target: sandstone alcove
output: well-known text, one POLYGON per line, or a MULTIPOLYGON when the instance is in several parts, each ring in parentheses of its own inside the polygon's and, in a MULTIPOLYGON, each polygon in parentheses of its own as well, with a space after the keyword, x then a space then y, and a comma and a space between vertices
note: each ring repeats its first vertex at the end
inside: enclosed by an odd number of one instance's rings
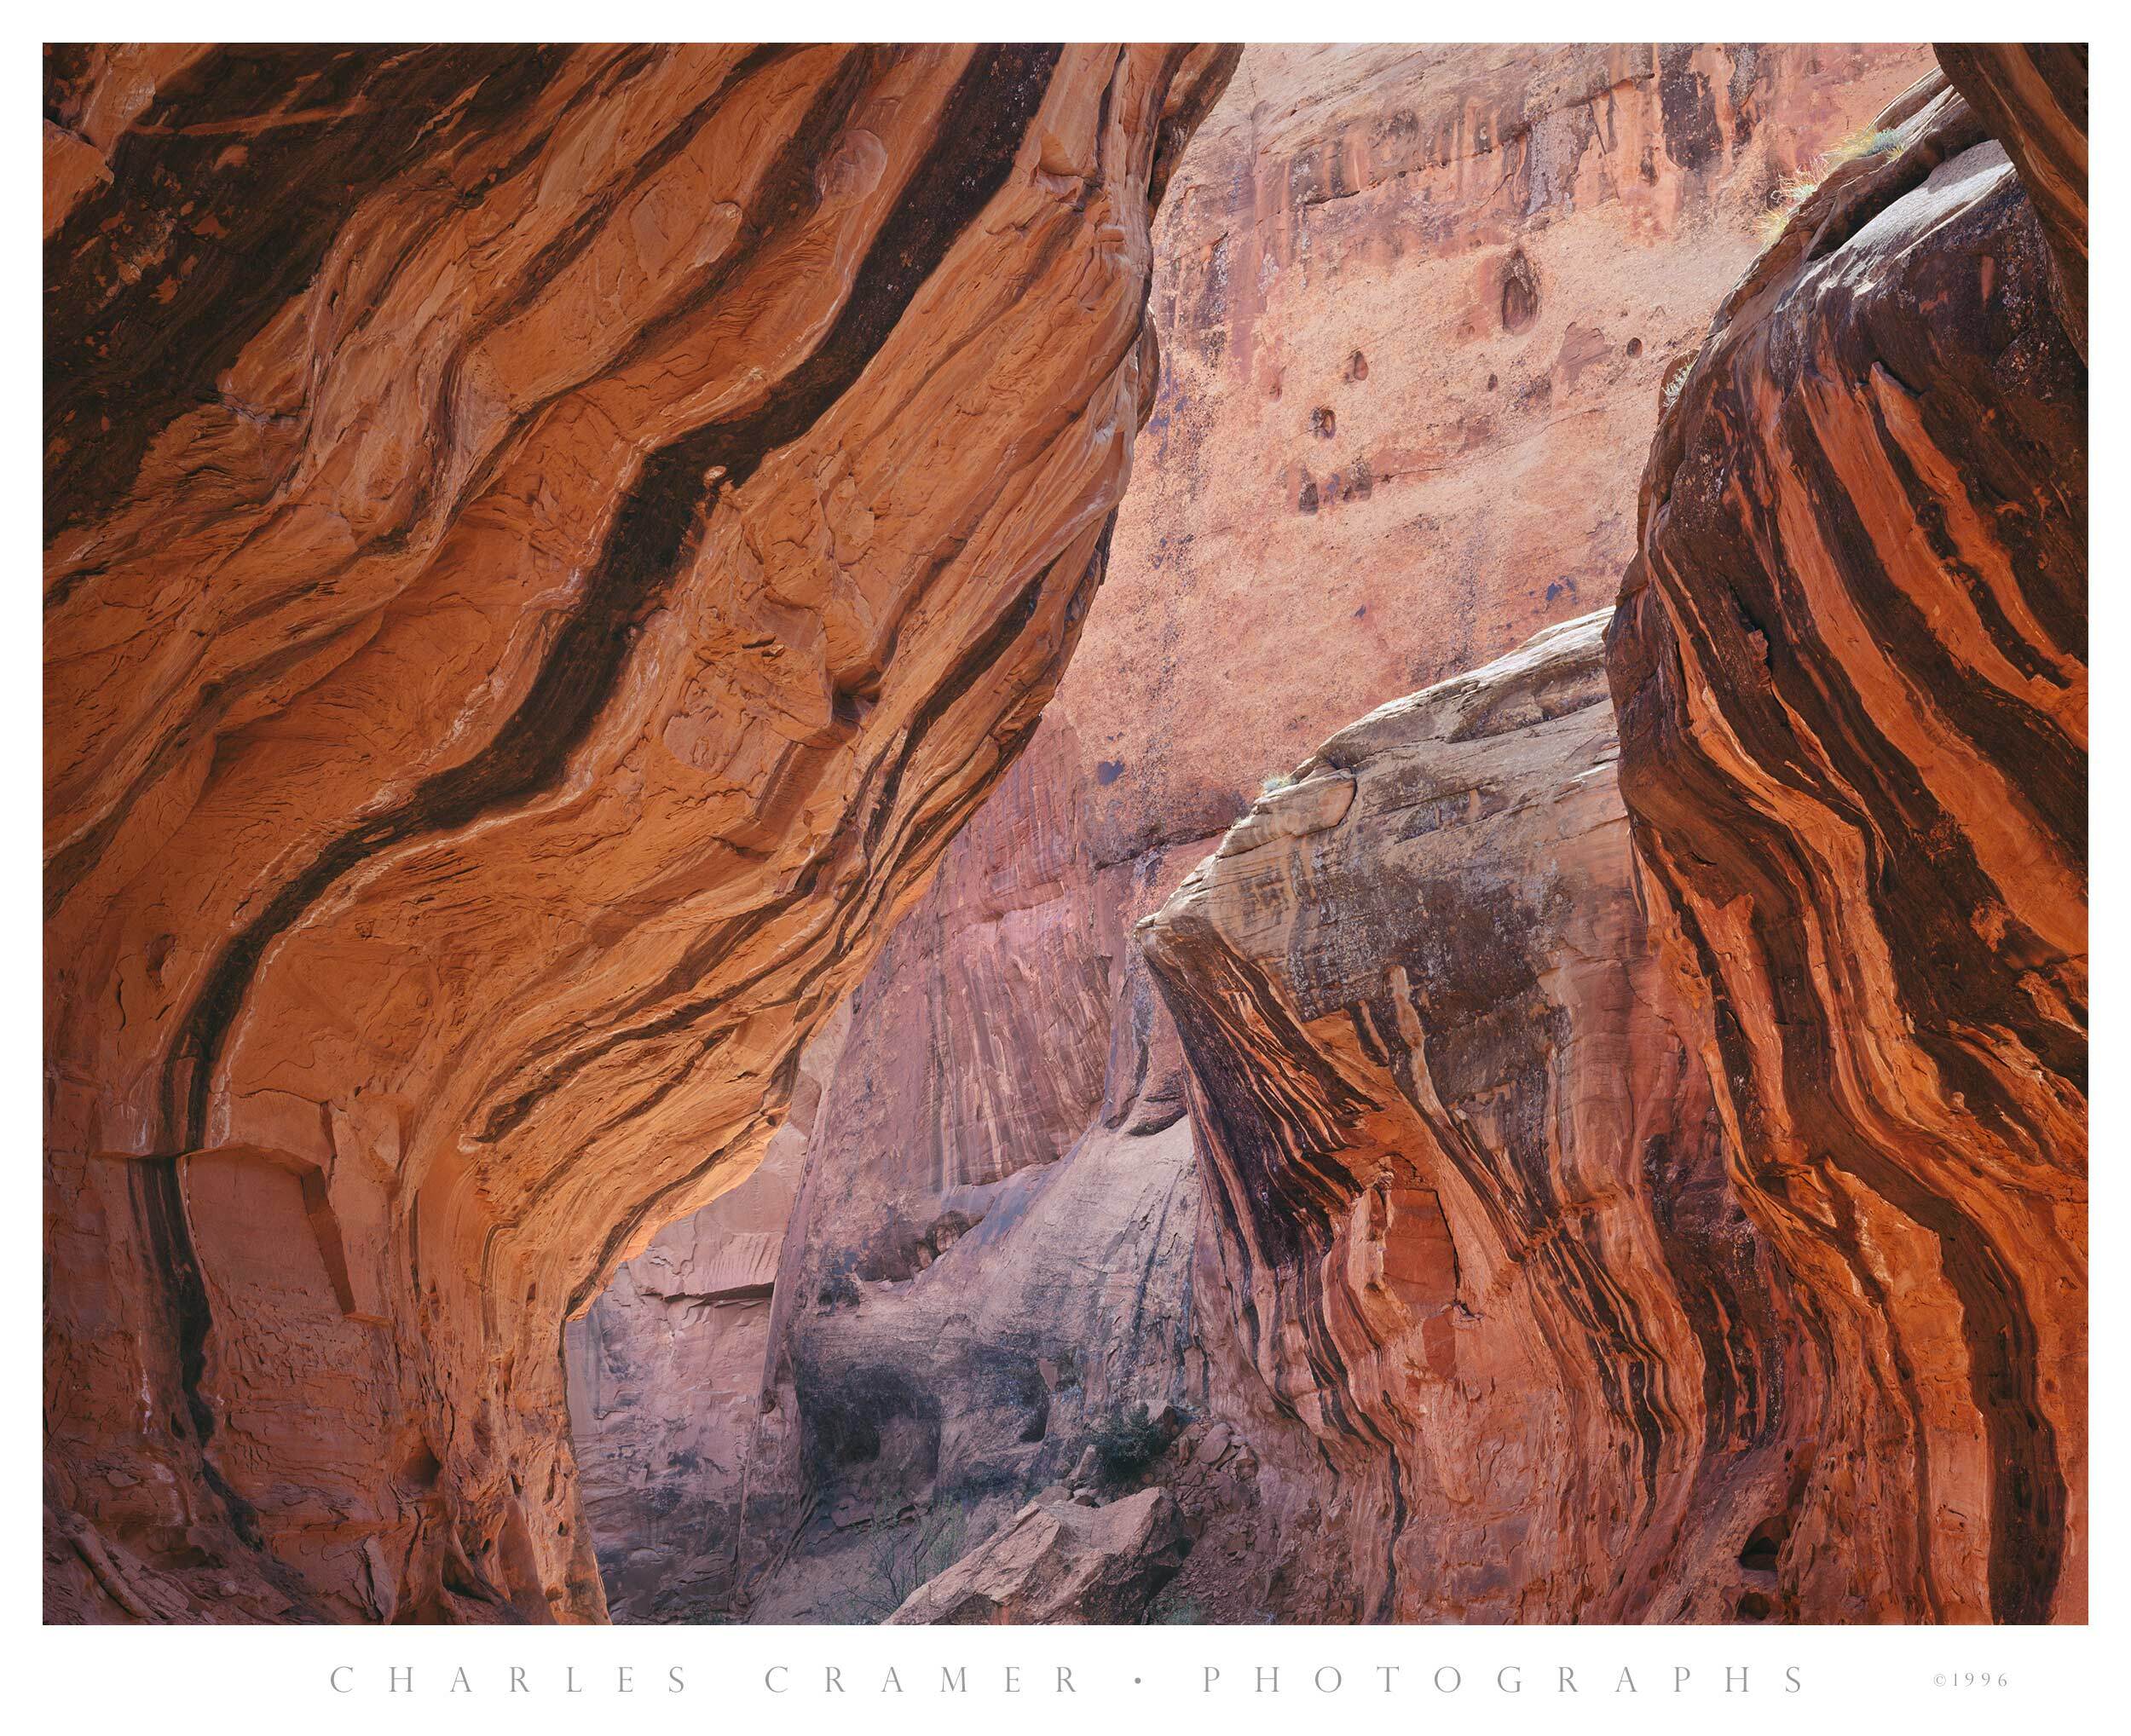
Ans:
MULTIPOLYGON (((1711 157, 1697 129, 1675 159, 1658 63, 1487 51, 1254 49, 1184 159, 1153 237, 1164 381, 1083 641, 1031 750, 950 849, 941 875, 808 1062, 809 1084, 758 1180, 660 1237, 571 1331, 589 1514, 619 1619, 878 1620, 915 1573, 946 1589, 913 1616, 985 1599, 1024 1619, 1074 1613, 1014 1599, 1091 1540, 1027 1541, 1025 1512, 1173 1500, 1193 1546, 1179 1561, 1159 1519, 1117 1539, 1163 1566, 1141 1619, 1621 1617, 1756 1622, 1861 1611, 1938 1617, 2025 1606, 1957 1537, 1928 1574, 1908 1578, 1902 1539, 1846 1517, 1839 1537, 1879 1540, 1844 1560, 1805 1434, 1894 1401, 1799 1350, 1822 1304, 1783 1267, 1737 1162, 1694 1007, 1661 966, 1620 795, 1603 603, 1637 562, 1627 497, 1722 298, 1761 251, 1763 164, 1829 156, 1933 66, 1927 51, 1738 50, 1734 72, 1762 92, 1746 138, 1711 157), (1454 113, 1504 72, 1539 89, 1610 88, 1614 128, 1643 101, 1653 133, 1638 184, 1559 182, 1527 207, 1555 292, 1513 247, 1499 324, 1471 350, 1467 304, 1438 292, 1470 250, 1500 250, 1487 184, 1458 156, 1378 159, 1378 179, 1316 205, 1317 164, 1368 140, 1441 135, 1383 118, 1454 113), (725 1220, 776 1194, 785 1229, 765 1344, 726 1373, 745 1315, 695 1312, 683 1294, 742 1243, 725 1220), (1335 434, 1361 441, 1374 489, 1303 473, 1291 531, 1248 497, 1251 467, 1278 472, 1335 434), (1263 384, 1269 355, 1284 384, 1323 391, 1300 446, 1263 384), (1496 1453, 1490 1474, 1451 1474, 1479 1441, 1557 1441, 1585 1428, 1574 1449, 1496 1453), (1101 1451, 1144 1406, 1153 1465, 1112 1468, 1101 1451), (1364 378, 1396 415, 1348 424, 1331 395, 1364 378), (1490 1540, 1538 1516, 1548 1542, 1504 1560, 1490 1540), (1281 90, 1302 100, 1284 133, 1250 124, 1281 90), (1660 308, 1609 311, 1626 271, 1660 308), (1060 1305, 1089 1272, 1145 1275, 1060 1305), (1517 407, 1497 424, 1474 389, 1481 373, 1517 407), (1303 1277, 1321 1262, 1354 1286, 1319 1298, 1303 1277), (1638 198, 1673 216, 1651 231, 1623 226, 1638 198), (1563 395, 1533 395, 1528 341, 1563 395), (1438 224, 1426 248, 1403 233, 1416 209, 1438 224), (717 1405, 686 1399, 714 1365, 717 1405)), ((1574 107, 1517 112, 1541 162, 1587 136, 1574 107)), ((1927 166, 1974 136, 1949 117, 1915 147, 1927 166)))
POLYGON ((46 55, 46 1605, 59 1621, 2079 1621, 2086 1613, 2085 55, 1911 45, 55 48, 46 55))

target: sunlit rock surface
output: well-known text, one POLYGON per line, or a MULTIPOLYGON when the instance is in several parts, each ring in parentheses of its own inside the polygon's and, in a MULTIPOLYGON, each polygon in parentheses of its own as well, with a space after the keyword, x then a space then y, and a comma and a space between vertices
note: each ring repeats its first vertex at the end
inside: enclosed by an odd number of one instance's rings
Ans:
MULTIPOLYGON (((1612 632, 1609 662, 1645 900, 1666 955, 1702 1013, 1696 1039, 1739 1151, 1737 1195, 1782 1263, 1810 1334, 1818 1372, 1787 1402, 1814 1409, 1822 1451, 1800 1464, 1789 1533, 1775 1560, 1787 1606, 1814 1614, 1971 1621, 2084 1620, 2086 1608, 2087 376, 2082 359, 2084 152, 2062 130, 2085 103, 2084 54, 2021 75, 2065 75, 2024 121, 1997 101, 1978 113, 1937 78, 1882 120, 1881 147, 1832 174, 1724 308, 1660 435, 1642 490, 1642 541, 1612 632), (2077 185, 2033 164, 2078 159, 2077 185)), ((1949 63, 1968 89, 1973 61, 1949 63)))
POLYGON ((46 1607, 55 1618, 586 1619, 605 1609, 565 1427, 561 1329, 655 1231, 747 1175, 786 1110, 802 1044, 852 986, 951 838, 1030 738, 1102 574, 1111 521, 1154 385, 1149 211, 1234 56, 1213 49, 732 47, 50 49, 46 57, 46 1607))

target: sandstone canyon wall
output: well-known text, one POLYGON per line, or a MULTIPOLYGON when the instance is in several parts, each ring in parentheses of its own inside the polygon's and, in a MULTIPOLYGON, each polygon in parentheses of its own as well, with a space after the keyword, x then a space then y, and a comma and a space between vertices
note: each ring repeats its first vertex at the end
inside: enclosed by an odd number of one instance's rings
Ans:
MULTIPOLYGON (((821 1618, 874 1548, 884 1506, 918 1533, 939 1508, 962 1514, 965 1544, 1008 1520, 1123 1410, 1174 1403, 1194 1417, 1161 1467, 1199 1537, 1153 1613, 1242 1620, 1510 1610, 1509 1590, 1464 1583, 1421 1605, 1416 1566, 1394 1595, 1384 1544, 1348 1545, 1393 1502, 1389 1450, 1347 1454, 1357 1487, 1329 1492, 1313 1435, 1269 1398, 1253 1355, 1218 1333, 1148 1333, 1098 1295, 1062 1301, 1048 1272, 1146 1272, 1148 1301, 1218 1321, 1233 1273, 1183 1251, 1204 1233, 1175 1032, 1131 937, 1278 771, 1372 707, 1509 652, 1537 629, 1608 604, 1635 551, 1634 496, 1671 377, 1691 358, 1718 303, 1757 257, 1770 201, 1931 67, 1922 48, 1252 48, 1193 142, 1157 219, 1153 311, 1164 348, 1163 381, 1082 642, 1028 753, 974 819, 855 999, 852 1043, 817 1116, 778 1288, 760 1439, 722 1445, 767 1472, 742 1537, 599 1534, 613 1575, 736 1548, 749 1563, 736 1595, 622 1599, 616 1614, 821 1618), (871 1393, 892 1426, 844 1460, 823 1451, 871 1393), (974 1365, 975 1341, 1005 1346, 997 1367, 974 1365), (863 1370, 895 1367, 893 1393, 863 1370)), ((1637 1366, 1668 1393, 1609 1410, 1588 1322, 1569 1332, 1528 1285, 1520 1324, 1491 1327, 1497 1368, 1575 1371, 1587 1396, 1546 1427, 1595 1451, 1662 1420, 1663 1512, 1607 1468, 1595 1480, 1623 1510, 1574 1537, 1556 1584, 1529 1594, 1522 1611, 1773 1612, 1766 1545, 1715 1525, 1695 1543, 1708 1579, 1624 1598, 1594 1588, 1607 1539, 1655 1552, 1698 1474, 1737 1493, 1748 1532, 1786 1509, 1765 1477, 1771 1324, 1737 1367, 1705 1344, 1712 1289, 1743 1284, 1764 1251, 1722 1197, 1706 1128, 1682 1108, 1680 1223, 1660 1224, 1640 1174, 1594 1235, 1668 1311, 1637 1366)), ((609 1347, 667 1332, 672 1313, 618 1286, 590 1314, 609 1347)), ((1642 1093, 1707 1091, 1670 1034, 1645 1058, 1642 1093)), ((611 1410, 595 1433, 650 1465, 661 1411, 611 1410)), ((1620 905, 1630 874, 1619 812, 1598 828, 1613 853, 1578 882, 1620 905)), ((1655 1006, 1669 993, 1614 934, 1614 974, 1655 1006)), ((695 1348, 657 1353, 722 1367, 721 1316, 703 1313, 695 1348)), ((1497 1241, 1521 1249, 1556 1203, 1542 1191, 1497 1241)), ((702 1456, 664 1474, 678 1500, 704 1480, 702 1456)), ((1678 1011, 1637 1014, 1632 1041, 1677 1029, 1678 1011)), ((1586 642, 1574 677, 1586 711, 1596 691, 1586 642)), ((1404 943, 1355 931, 1382 962, 1404 943)), ((1609 1026, 1582 1053, 1632 1042, 1609 1026)), ((1585 1254, 1587 1287, 1611 1272, 1585 1254)))
POLYGON ((1832 174, 1724 305, 1661 430, 1643 484, 1641 540, 1612 633, 1609 663, 1621 724, 1621 774, 1654 927, 1700 1012, 1697 1040, 1733 1140, 1736 1192, 1782 1261, 1820 1370, 1788 1402, 1811 1406, 1822 1448, 1802 1469, 1780 1566, 1787 1592, 1810 1611, 1934 1619, 2083 1620, 2086 1606, 2087 421, 2083 52, 1949 51, 1948 72, 1884 118, 1880 147, 1832 174))
POLYGON ((1773 1583, 1741 1561, 1757 1528, 1781 1516, 1796 1439, 1781 1396, 1798 1381, 1781 1283, 1725 1185, 1726 1144, 1687 1018, 1639 911, 1604 669, 1603 611, 1545 631, 1510 656, 1382 708, 1334 735, 1235 827, 1141 931, 1190 1063, 1192 1113, 1210 1193, 1199 1236, 1201 1328, 1260 1455, 1302 1474, 1314 1456, 1326 1462, 1312 1615, 1340 1620, 1700 1620, 1767 1612, 1773 1583))
POLYGON ((1155 375, 1148 217, 1233 53, 1162 48, 52 49, 46 56, 46 1589, 55 1618, 574 1619, 604 1612, 565 1425, 562 1329, 652 1231, 745 1176, 786 1110, 803 1045, 852 985, 952 836, 1026 744, 1086 614, 1155 375))
POLYGON ((658 1237, 571 1331, 574 1367, 621 1363, 644 1373, 605 1414, 579 1413, 580 1452, 614 1611, 619 1619, 881 1620, 909 1590, 907 1555, 933 1533, 972 1544, 1076 1467, 1093 1428, 1129 1404, 1183 1402, 1193 1392, 1188 1280, 1196 1189, 1173 1052, 1166 1069, 1143 1052, 1152 989, 1123 936, 1123 885, 1105 888, 1091 873, 1072 781, 1061 780, 1046 735, 1015 765, 985 810, 988 824, 957 840, 925 902, 901 924, 846 1009, 849 1033, 796 1152, 805 1161, 760 1341, 728 1313, 677 1315, 655 1296, 663 1272, 711 1246, 730 1261, 754 1244, 721 1217, 762 1190, 764 1174, 658 1237), (709 1370, 753 1352, 749 1407, 702 1404, 709 1370), (629 1502, 608 1501, 609 1457, 631 1465, 629 1502), (626 1511, 628 1502, 673 1508, 653 1525, 626 1511))
POLYGON ((634 1546, 623 1556, 609 1550, 600 1561, 610 1613, 624 1620, 641 1609, 719 1608, 733 1595, 742 1519, 754 1468, 734 1444, 748 1439, 760 1408, 763 1365, 771 1347, 771 1301, 783 1240, 823 1093, 851 1026, 847 1001, 803 1050, 789 1108, 749 1178, 657 1237, 644 1253, 624 1265, 595 1304, 564 1328, 569 1405, 586 1515, 594 1538, 629 1538, 634 1546))
MULTIPOLYGON (((1978 112, 1935 73, 1882 114, 1861 149, 1812 188, 1719 312, 1661 423, 1641 494, 1641 544, 1603 647, 1612 709, 1597 682, 1599 619, 1551 630, 1511 658, 1380 710, 1338 735, 1261 800, 1146 926, 1146 949, 1182 1036, 1204 1183, 1198 1324, 1226 1403, 1263 1395, 1247 1427, 1266 1466, 1332 1462, 1319 1523, 1362 1618, 2081 1621, 2086 1592, 2086 373, 2080 349, 2083 238, 2053 223, 1978 112)), ((2083 108, 2083 72, 2046 103, 1990 123, 2030 155, 2083 108)))

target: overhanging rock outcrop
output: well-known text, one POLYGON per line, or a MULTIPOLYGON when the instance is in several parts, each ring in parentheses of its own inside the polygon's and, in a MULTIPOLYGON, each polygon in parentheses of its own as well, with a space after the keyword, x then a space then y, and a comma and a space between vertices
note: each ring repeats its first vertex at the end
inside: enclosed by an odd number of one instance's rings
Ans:
MULTIPOLYGON (((1314 1451, 1257 1462, 1255 1420, 1211 1416, 1192 1318, 1198 1185, 1175 1034, 1129 931, 1216 844, 1260 781, 1380 700, 1477 666, 1613 595, 1635 547, 1635 493, 1670 377, 1698 348, 1715 307, 1756 256, 1766 197, 1929 68, 1915 44, 1253 45, 1175 176, 1158 222, 1152 313, 1165 355, 1161 398, 1138 448, 1103 592, 1035 741, 973 820, 854 997, 852 1048, 823 1098, 778 1285, 776 1363, 748 1418, 727 1375, 756 1316, 739 1306, 678 1311, 659 1296, 704 1241, 673 1226, 595 1305, 604 1399, 577 1437, 616 1618, 816 1620, 882 1614, 928 1527, 970 1549, 1078 1459, 1090 1430, 1169 1400, 1196 1415, 1185 1439, 1149 1470, 1184 1508, 1198 1542, 1150 1617, 1245 1623, 1354 1612, 1314 1451)), ((1719 1574, 1721 1615, 1765 1581, 1719 1574)), ((722 1235, 737 1195, 706 1208, 722 1235)))
POLYGON ((1352 1617, 2016 1621, 2082 1619, 2086 1606, 2086 398, 2082 145, 2083 61, 2021 60, 1978 112, 1934 74, 1807 194, 1673 381, 1642 493, 1640 545, 1599 663, 1597 618, 1544 633, 1518 655, 1380 711, 1335 738, 1263 799, 1146 928, 1146 949, 1184 1041, 1206 1197, 1196 1292, 1221 1393, 1266 1461, 1318 1479, 1325 1533, 1346 1551, 1320 1603, 1352 1617))
POLYGON ((1157 362, 1146 314, 1149 208, 1234 58, 1219 49, 712 47, 48 50, 46 527, 47 1612, 63 1618, 591 1619, 604 1611, 564 1428, 561 1326, 652 1231, 747 1174, 784 1107, 800 1049, 1033 729, 1095 585, 1157 362))
POLYGON ((1878 148, 1830 176, 1724 308, 1661 429, 1643 487, 1640 545, 1611 633, 1608 666, 1621 720, 1621 779, 1655 929, 1700 1013, 1697 1040, 1739 1149, 1739 1197, 1776 1252, 1828 1370, 1822 1452, 1800 1469, 1799 1521, 1777 1557, 1787 1589, 1805 1609, 1942 1620, 2083 1620, 2086 1605, 2087 381, 2083 345, 2085 55, 2084 52, 1947 51, 1956 92, 1935 78, 1882 119, 1878 148))

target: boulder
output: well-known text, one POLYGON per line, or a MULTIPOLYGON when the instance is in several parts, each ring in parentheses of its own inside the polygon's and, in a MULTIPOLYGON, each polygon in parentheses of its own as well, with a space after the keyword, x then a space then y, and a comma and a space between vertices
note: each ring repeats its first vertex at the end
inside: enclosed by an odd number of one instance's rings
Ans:
POLYGON ((1179 1508, 1165 1490, 1151 1488, 1116 1502, 1097 1506, 1031 1502, 1003 1530, 915 1591, 889 1618, 890 1624, 1118 1624, 1135 1622, 1181 1566, 1190 1547, 1179 1508))

